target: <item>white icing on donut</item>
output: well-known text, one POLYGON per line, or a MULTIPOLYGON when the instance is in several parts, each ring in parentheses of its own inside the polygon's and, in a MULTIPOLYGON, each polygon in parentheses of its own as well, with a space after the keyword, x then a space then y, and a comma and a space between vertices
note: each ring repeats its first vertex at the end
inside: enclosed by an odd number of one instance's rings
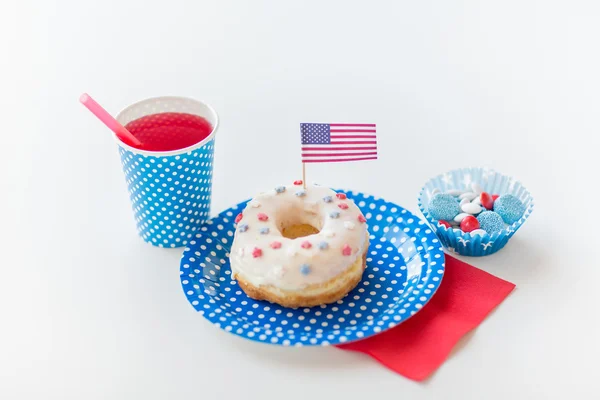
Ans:
POLYGON ((343 272, 363 254, 368 235, 366 223, 361 221, 362 213, 352 200, 338 198, 333 190, 319 186, 309 186, 305 189, 300 185, 290 185, 262 193, 249 202, 244 210, 242 219, 238 222, 232 246, 230 259, 232 272, 256 286, 271 285, 284 290, 298 290, 310 285, 326 282, 343 272), (295 239, 284 238, 280 229, 297 224, 308 224, 318 229, 319 233, 295 239), (341 250, 347 246, 351 248, 351 255, 344 255, 341 250))

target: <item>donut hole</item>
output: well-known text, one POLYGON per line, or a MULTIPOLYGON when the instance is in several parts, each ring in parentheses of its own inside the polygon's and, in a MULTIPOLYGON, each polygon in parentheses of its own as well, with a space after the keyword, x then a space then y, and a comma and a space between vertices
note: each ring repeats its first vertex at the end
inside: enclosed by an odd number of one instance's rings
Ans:
POLYGON ((320 232, 317 228, 309 224, 303 223, 295 224, 283 227, 281 230, 282 236, 283 236, 289 239, 294 239, 311 235, 316 234, 320 232))

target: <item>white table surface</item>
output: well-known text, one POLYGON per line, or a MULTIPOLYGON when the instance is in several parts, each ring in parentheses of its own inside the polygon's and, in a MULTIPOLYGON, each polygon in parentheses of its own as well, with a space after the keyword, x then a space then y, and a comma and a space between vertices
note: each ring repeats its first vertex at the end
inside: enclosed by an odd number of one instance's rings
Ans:
POLYGON ((600 3, 593 1, 416 2, 290 1, 101 1, 15 1, 2 6, 0 29, 0 109, 2 114, 0 300, 0 399, 334 399, 399 398, 516 399, 593 398, 600 389, 598 362, 600 344, 597 240, 600 102, 600 3), (217 140, 212 211, 217 212, 265 188, 296 179, 300 175, 298 124, 303 121, 375 121, 378 127, 379 161, 308 167, 308 180, 374 193, 417 212, 416 196, 422 184, 431 176, 459 166, 486 165, 520 179, 534 195, 537 209, 504 251, 486 258, 467 260, 480 268, 517 284, 517 290, 459 345, 447 361, 426 383, 416 383, 391 372, 367 357, 330 348, 281 348, 247 341, 213 327, 195 312, 182 293, 178 275, 181 249, 167 250, 147 246, 136 235, 116 146, 108 132, 77 100, 81 92, 88 92, 113 113, 142 98, 161 95, 183 95, 205 100, 215 107, 223 121, 217 140))

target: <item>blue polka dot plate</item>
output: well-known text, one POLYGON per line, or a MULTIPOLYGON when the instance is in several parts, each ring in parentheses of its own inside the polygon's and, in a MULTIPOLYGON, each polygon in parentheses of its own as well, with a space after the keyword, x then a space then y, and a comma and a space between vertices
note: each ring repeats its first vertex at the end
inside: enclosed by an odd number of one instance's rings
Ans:
POLYGON ((367 266, 361 282, 347 295, 336 303, 309 308, 290 309, 264 301, 257 301, 247 297, 232 277, 229 262, 229 251, 234 235, 234 218, 246 206, 247 200, 225 211, 203 224, 185 249, 180 266, 181 283, 188 300, 197 311, 212 323, 224 330, 254 341, 287 346, 315 345, 320 346, 334 345, 364 339, 400 324, 419 311, 432 297, 441 283, 445 268, 444 254, 438 239, 426 223, 398 205, 365 194, 348 191, 347 196, 355 201, 367 219, 371 242, 367 256, 367 266))

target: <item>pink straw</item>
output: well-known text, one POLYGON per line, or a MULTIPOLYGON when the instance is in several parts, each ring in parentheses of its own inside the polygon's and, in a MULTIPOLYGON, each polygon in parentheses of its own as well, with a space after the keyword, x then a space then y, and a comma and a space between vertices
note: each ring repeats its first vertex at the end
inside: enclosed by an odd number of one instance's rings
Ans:
POLYGON ((87 94, 85 93, 80 96, 80 102, 85 106, 110 129, 114 132, 121 141, 131 146, 138 147, 142 147, 142 143, 103 108, 93 99, 87 94))

